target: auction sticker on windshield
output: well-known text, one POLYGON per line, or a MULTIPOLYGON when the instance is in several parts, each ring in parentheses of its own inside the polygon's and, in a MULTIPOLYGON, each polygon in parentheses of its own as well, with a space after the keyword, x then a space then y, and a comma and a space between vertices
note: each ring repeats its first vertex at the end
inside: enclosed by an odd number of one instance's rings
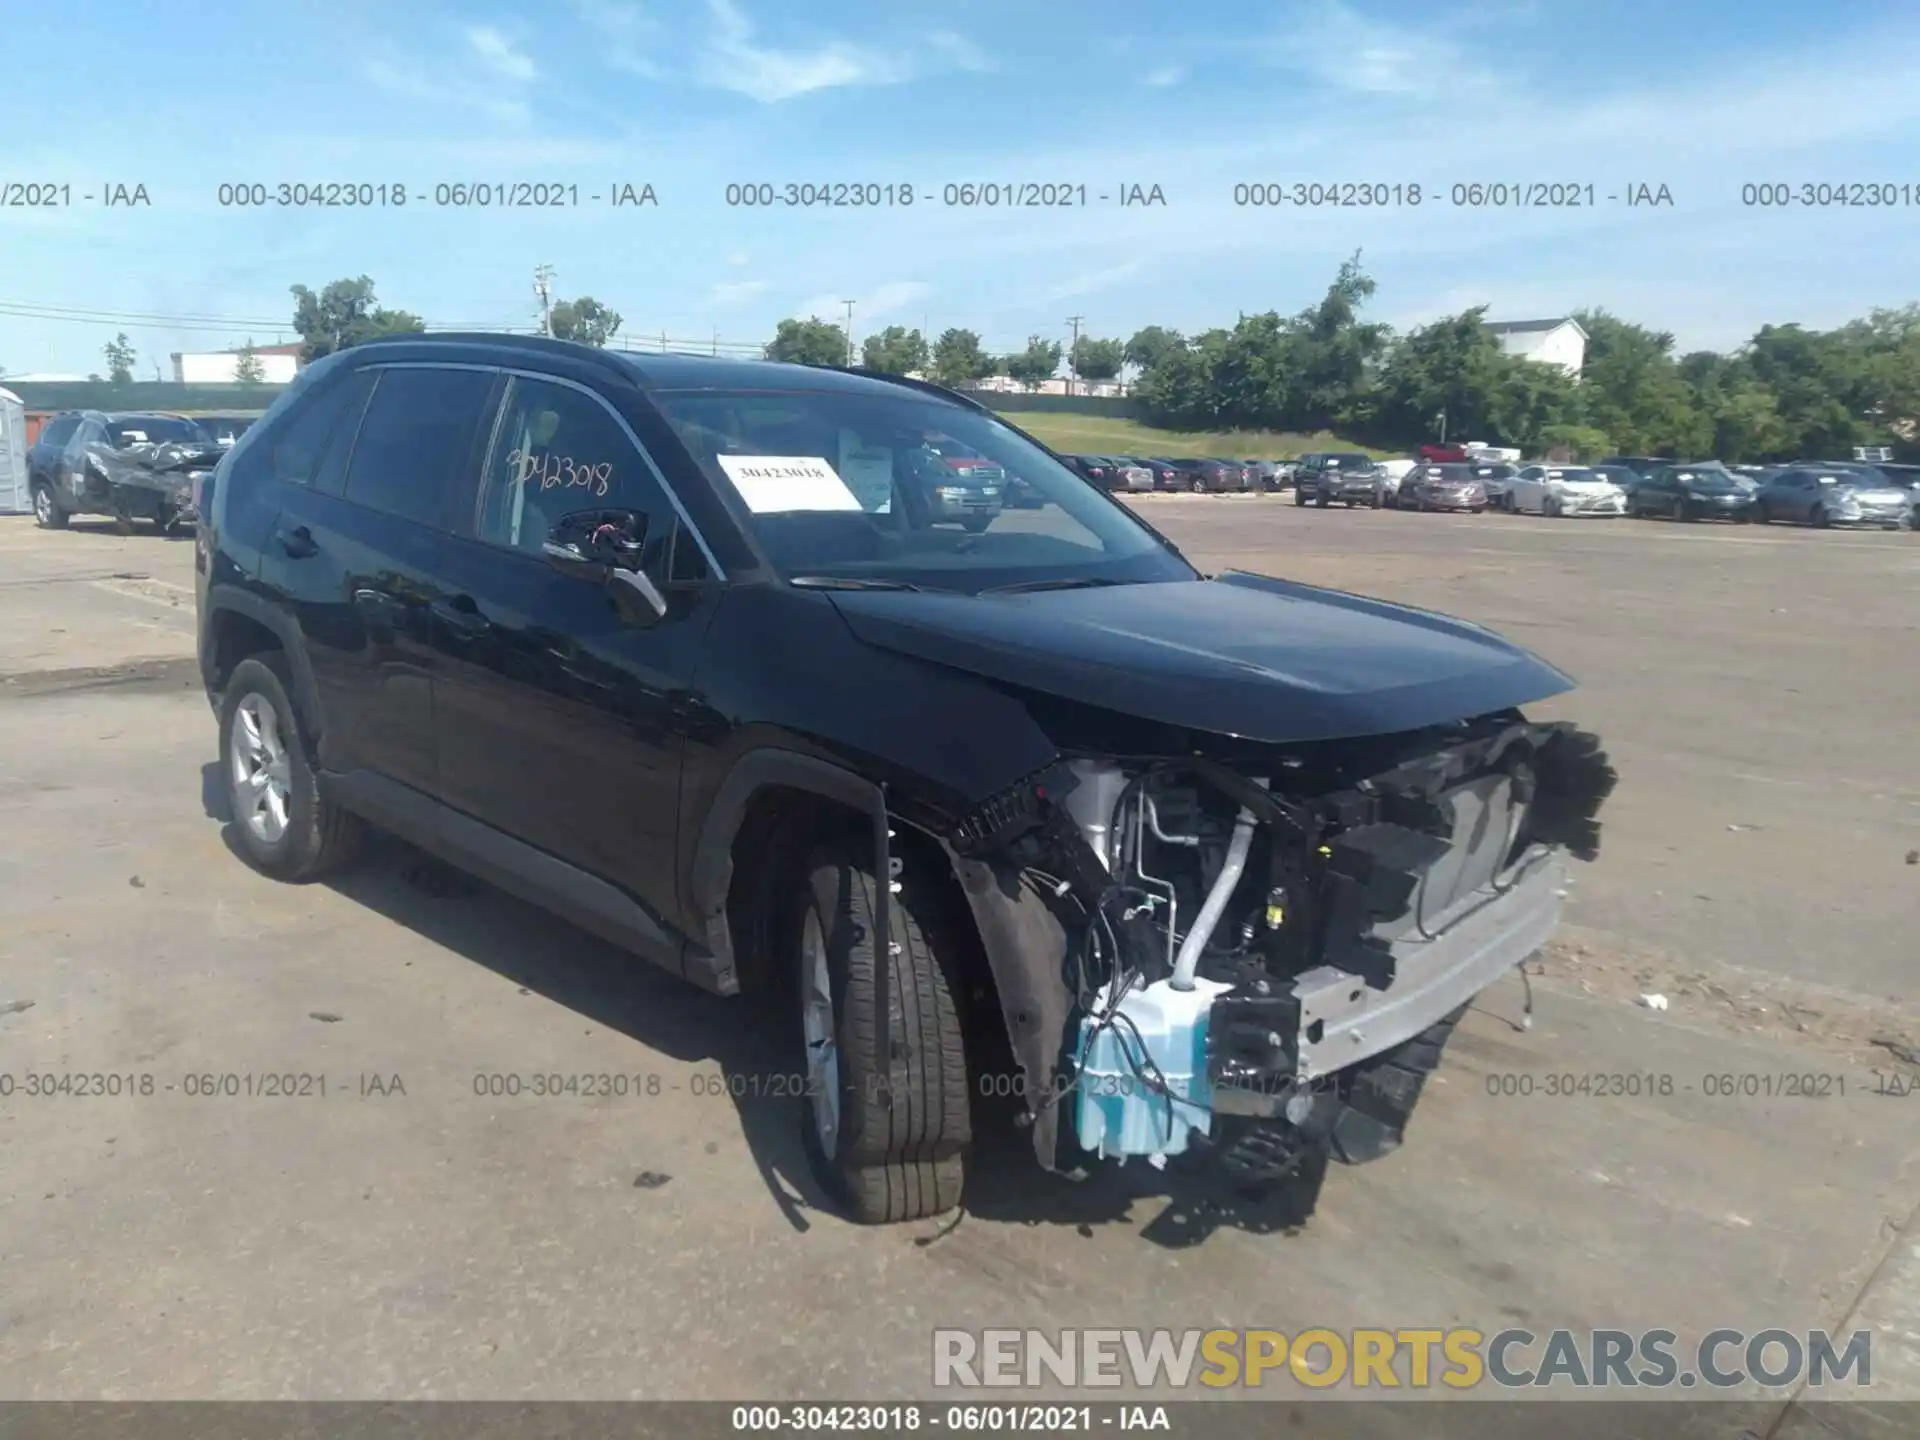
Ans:
POLYGON ((816 456, 745 456, 721 454, 715 457, 754 514, 806 511, 862 511, 860 501, 825 460, 816 456))

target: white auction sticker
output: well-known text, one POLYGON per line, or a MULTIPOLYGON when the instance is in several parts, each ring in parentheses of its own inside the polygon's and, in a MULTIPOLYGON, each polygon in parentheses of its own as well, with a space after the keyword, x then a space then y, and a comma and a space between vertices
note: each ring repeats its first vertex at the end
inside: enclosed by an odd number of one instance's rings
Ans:
POLYGON ((862 504, 825 459, 815 456, 747 456, 722 454, 715 457, 754 513, 777 513, 799 511, 861 511, 862 504))

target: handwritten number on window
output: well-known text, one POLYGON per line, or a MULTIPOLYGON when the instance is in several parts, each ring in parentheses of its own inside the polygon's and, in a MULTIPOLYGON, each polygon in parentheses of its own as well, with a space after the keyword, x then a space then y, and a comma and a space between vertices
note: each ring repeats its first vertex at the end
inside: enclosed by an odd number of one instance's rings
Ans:
POLYGON ((550 452, 525 451, 515 448, 507 457, 513 483, 524 486, 536 481, 541 491, 557 488, 586 488, 596 497, 603 497, 609 493, 612 465, 608 462, 590 463, 578 462, 571 457, 550 452))

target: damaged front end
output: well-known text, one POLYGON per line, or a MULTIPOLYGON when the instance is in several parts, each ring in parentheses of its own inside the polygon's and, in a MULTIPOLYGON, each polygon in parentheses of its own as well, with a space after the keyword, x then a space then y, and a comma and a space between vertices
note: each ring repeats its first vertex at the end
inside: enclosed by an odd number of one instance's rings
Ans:
POLYGON ((1199 753, 1132 756, 1073 754, 975 811, 948 840, 990 956, 1017 951, 1028 964, 995 966, 1042 1164, 1071 1171, 1085 1158, 1188 1158, 1246 1186, 1285 1178, 1317 1146, 1347 1160, 1368 1160, 1395 1147, 1446 1032, 1475 995, 1538 951, 1558 925, 1569 857, 1595 858, 1599 810, 1618 778, 1594 734, 1505 712, 1396 735, 1282 746, 1211 742, 1199 753), (1031 962, 1043 955, 1064 956, 1056 975, 1031 962))
POLYGON ((111 440, 79 440, 71 469, 80 488, 80 508, 87 511, 172 524, 196 521, 198 484, 218 465, 226 450, 207 438, 150 440, 146 431, 122 425, 111 440))

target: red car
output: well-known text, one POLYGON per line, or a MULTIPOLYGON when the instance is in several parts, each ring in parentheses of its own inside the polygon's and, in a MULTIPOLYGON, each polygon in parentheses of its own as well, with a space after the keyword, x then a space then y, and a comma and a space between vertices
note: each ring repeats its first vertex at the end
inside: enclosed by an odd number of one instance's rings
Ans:
POLYGON ((1437 444, 1429 444, 1421 445, 1418 453, 1420 460, 1429 463, 1466 463, 1470 458, 1465 449, 1457 445, 1437 444))

